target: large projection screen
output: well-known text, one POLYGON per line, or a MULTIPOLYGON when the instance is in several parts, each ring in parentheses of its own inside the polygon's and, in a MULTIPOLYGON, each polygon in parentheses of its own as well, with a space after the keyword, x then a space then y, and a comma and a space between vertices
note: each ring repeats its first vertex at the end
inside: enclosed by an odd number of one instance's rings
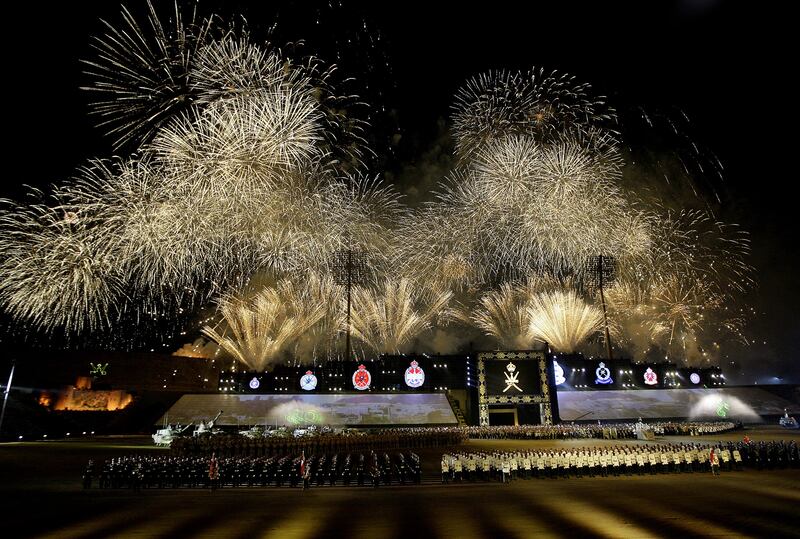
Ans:
POLYGON ((559 415, 562 421, 585 420, 612 420, 681 418, 704 419, 731 419, 746 422, 760 422, 760 416, 783 414, 785 408, 791 413, 800 413, 800 407, 784 399, 758 388, 742 387, 743 388, 646 390, 570 391, 558 392, 559 415))
POLYGON ((184 395, 158 422, 188 424, 211 419, 222 409, 222 414, 215 424, 221 426, 274 425, 296 426, 303 425, 359 426, 404 425, 457 425, 457 420, 445 395, 441 393, 409 393, 405 394, 281 395, 184 395))

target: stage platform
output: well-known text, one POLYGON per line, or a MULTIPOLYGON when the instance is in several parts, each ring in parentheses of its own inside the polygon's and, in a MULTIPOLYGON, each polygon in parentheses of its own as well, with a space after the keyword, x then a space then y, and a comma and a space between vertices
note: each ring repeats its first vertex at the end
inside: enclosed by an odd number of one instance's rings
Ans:
POLYGON ((412 426, 455 425, 458 421, 449 402, 444 393, 360 394, 289 394, 285 395, 263 394, 188 394, 181 397, 158 422, 184 425, 212 419, 220 410, 224 412, 216 422, 217 426, 234 426, 245 427, 255 425, 301 426, 314 425, 373 427, 384 426, 412 426))
POLYGON ((800 406, 762 389, 755 387, 729 387, 714 389, 682 389, 563 391, 558 392, 559 415, 562 421, 589 420, 632 420, 640 417, 646 420, 682 418, 699 419, 726 419, 737 420, 747 423, 757 423, 762 421, 762 416, 781 416, 786 408, 790 414, 800 414, 800 406))

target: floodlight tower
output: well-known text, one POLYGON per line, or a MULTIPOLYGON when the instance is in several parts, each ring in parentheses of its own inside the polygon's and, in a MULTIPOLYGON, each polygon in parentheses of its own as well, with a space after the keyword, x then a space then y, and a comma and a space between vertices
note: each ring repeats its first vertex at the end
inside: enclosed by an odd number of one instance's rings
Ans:
POLYGON ((604 322, 605 340, 608 360, 613 359, 605 298, 604 297, 604 286, 610 284, 615 278, 615 262, 614 257, 610 256, 599 255, 599 256, 590 257, 587 264, 587 272, 590 277, 590 281, 591 285, 599 290, 602 308, 604 322))
POLYGON ((346 340, 346 348, 345 359, 349 360, 351 356, 351 290, 353 285, 363 285, 366 280, 368 266, 366 252, 357 249, 347 248, 333 253, 332 264, 334 279, 337 284, 345 286, 346 290, 347 305, 346 340))

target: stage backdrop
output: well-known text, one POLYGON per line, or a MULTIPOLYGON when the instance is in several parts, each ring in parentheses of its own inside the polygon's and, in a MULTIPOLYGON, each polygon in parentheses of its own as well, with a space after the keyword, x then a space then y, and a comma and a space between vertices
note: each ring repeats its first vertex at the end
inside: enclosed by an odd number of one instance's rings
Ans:
POLYGON ((207 395, 191 394, 185 395, 158 421, 184 425, 211 419, 222 409, 223 413, 216 424, 221 426, 276 425, 328 425, 337 426, 430 425, 457 424, 457 420, 445 395, 441 393, 405 393, 401 394, 285 395, 255 395, 251 394, 225 395, 207 395))
POLYGON ((678 418, 707 419, 731 419, 757 423, 763 415, 783 415, 785 407, 791 413, 800 413, 800 407, 786 400, 761 389, 752 387, 705 389, 615 390, 597 391, 568 391, 558 392, 559 413, 562 421, 583 420, 604 420, 678 418))

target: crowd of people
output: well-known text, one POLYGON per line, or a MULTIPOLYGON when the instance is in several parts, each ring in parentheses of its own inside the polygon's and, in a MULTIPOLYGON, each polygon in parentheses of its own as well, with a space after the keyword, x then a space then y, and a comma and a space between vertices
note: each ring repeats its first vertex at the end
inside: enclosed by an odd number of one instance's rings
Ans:
MULTIPOLYGON (((420 457, 414 452, 369 450, 361 451, 307 453, 304 449, 270 455, 234 454, 134 456, 109 459, 97 468, 91 460, 83 473, 84 489, 96 484, 100 488, 204 488, 272 486, 357 485, 377 485, 420 483, 422 475, 420 457)), ((800 467, 800 449, 795 441, 750 441, 746 435, 740 442, 698 443, 660 443, 641 445, 606 445, 590 447, 538 449, 520 451, 450 450, 441 456, 441 482, 484 481, 509 481, 522 478, 546 478, 719 471, 727 471, 745 468, 758 470, 800 467)))
POLYGON ((421 480, 421 465, 419 456, 412 452, 382 453, 370 452, 366 453, 341 453, 314 455, 306 458, 304 454, 280 455, 256 457, 218 457, 214 453, 210 457, 136 456, 114 458, 104 462, 97 470, 91 460, 83 474, 83 488, 92 488, 93 484, 102 489, 200 488, 245 487, 296 487, 301 484, 306 488, 313 486, 364 485, 418 484, 421 480))
POLYGON ((459 427, 466 430, 468 437, 474 439, 561 439, 584 438, 611 439, 636 439, 637 426, 642 425, 657 435, 679 435, 692 436, 725 432, 737 428, 737 424, 725 421, 717 422, 658 422, 642 423, 584 424, 498 426, 481 426, 459 427))
POLYGON ((795 468, 800 466, 800 455, 796 442, 773 441, 754 443, 747 440, 737 443, 701 444, 687 443, 632 446, 628 445, 520 451, 456 451, 443 454, 441 462, 441 479, 443 483, 466 481, 498 481, 507 482, 515 479, 648 474, 687 472, 728 471, 746 468, 756 469, 795 468))
POLYGON ((645 427, 657 435, 694 435, 718 433, 735 429, 738 425, 731 422, 722 421, 718 422, 673 422, 594 424, 527 425, 513 426, 463 426, 386 428, 363 431, 352 429, 341 431, 326 430, 310 431, 301 436, 266 436, 250 437, 239 434, 225 434, 178 437, 171 442, 172 455, 181 457, 209 455, 213 453, 221 457, 260 457, 289 454, 345 453, 363 451, 382 451, 410 448, 448 447, 460 444, 468 439, 563 439, 586 438, 609 439, 633 439, 637 437, 637 427, 645 427))
POLYGON ((326 432, 311 436, 289 437, 268 437, 250 438, 245 436, 224 434, 211 436, 180 437, 173 440, 170 447, 172 454, 179 457, 200 456, 215 454, 220 457, 234 457, 239 456, 251 458, 290 454, 325 454, 396 450, 401 448, 408 449, 435 447, 446 447, 460 444, 466 440, 466 434, 459 428, 409 428, 381 429, 365 432, 358 431, 334 432, 326 432))

